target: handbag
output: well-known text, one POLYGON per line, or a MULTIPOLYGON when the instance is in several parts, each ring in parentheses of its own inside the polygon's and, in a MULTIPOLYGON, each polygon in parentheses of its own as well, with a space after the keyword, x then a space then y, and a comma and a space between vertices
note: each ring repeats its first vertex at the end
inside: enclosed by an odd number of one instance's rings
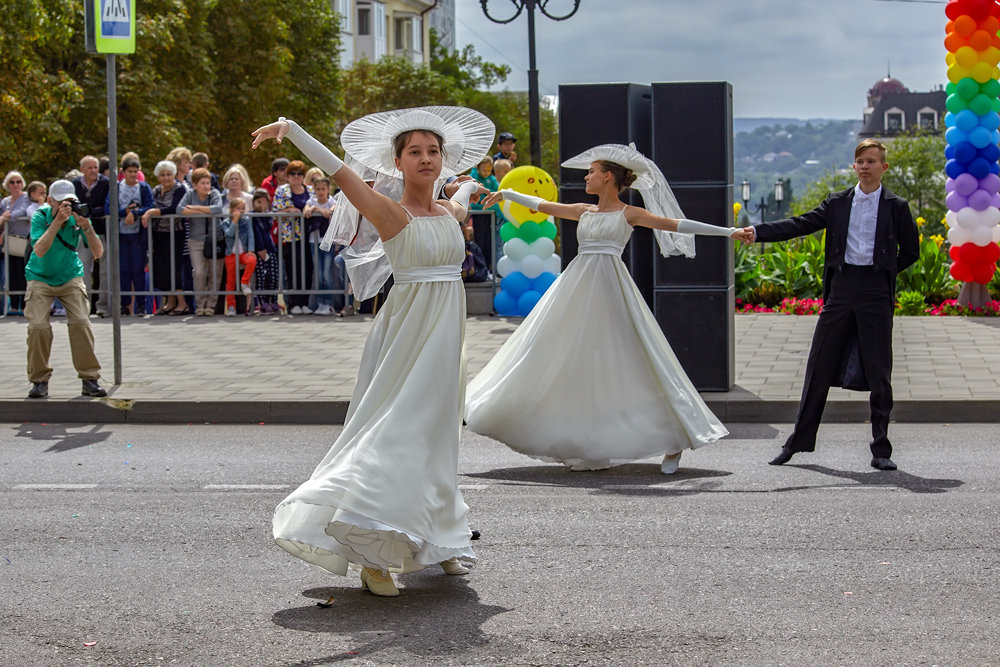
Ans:
POLYGON ((6 241, 8 248, 8 252, 10 256, 25 257, 28 247, 28 238, 26 237, 8 233, 6 241))
POLYGON ((210 239, 206 238, 203 248, 203 256, 208 259, 222 259, 226 254, 226 241, 224 237, 217 237, 214 247, 210 239))

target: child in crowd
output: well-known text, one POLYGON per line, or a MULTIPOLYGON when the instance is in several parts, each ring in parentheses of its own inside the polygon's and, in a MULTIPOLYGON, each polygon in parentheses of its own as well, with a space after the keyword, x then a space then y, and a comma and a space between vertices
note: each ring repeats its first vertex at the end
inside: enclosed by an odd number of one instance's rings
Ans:
MULTIPOLYGON (((241 290, 247 297, 246 313, 249 315, 252 311, 251 291, 250 281, 257 263, 257 258, 255 254, 255 241, 251 219, 244 215, 246 206, 243 198, 234 198, 229 200, 229 216, 221 223, 226 242, 225 266, 226 270, 226 292, 234 292, 236 276, 238 272, 237 261, 245 266, 241 281, 241 290)), ((225 315, 230 317, 236 314, 235 294, 227 294, 225 315)))
MULTIPOLYGON (((280 313, 280 309, 275 292, 278 288, 278 263, 275 243, 272 234, 272 228, 273 222, 270 216, 257 215, 253 218, 252 223, 257 260, 255 271, 255 282, 258 295, 257 299, 261 313, 276 314, 280 313)), ((270 196, 265 189, 258 189, 254 192, 252 203, 254 213, 258 214, 267 213, 270 209, 270 196)))
POLYGON ((498 183, 503 180, 503 178, 513 167, 513 163, 506 159, 497 159, 493 165, 493 174, 498 183))
POLYGON ((330 195, 331 191, 330 179, 324 176, 315 179, 313 183, 314 194, 308 201, 303 212, 306 219, 306 231, 314 266, 316 267, 316 289, 326 293, 315 294, 311 296, 309 305, 316 315, 329 316, 334 314, 334 297, 331 292, 335 289, 343 289, 343 281, 337 287, 333 260, 341 247, 335 245, 328 251, 321 250, 319 245, 329 226, 330 217, 334 209, 334 201, 330 195))
POLYGON ((46 203, 47 199, 47 188, 44 182, 38 181, 33 181, 27 186, 27 190, 28 197, 31 202, 26 209, 26 215, 30 218, 40 207, 46 203))

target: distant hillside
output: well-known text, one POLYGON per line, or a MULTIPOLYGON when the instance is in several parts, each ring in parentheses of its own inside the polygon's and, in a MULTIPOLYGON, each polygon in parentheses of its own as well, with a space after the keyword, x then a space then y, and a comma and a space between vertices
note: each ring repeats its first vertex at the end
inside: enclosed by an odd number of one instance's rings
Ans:
POLYGON ((740 198, 739 187, 744 178, 751 182, 753 202, 773 192, 773 184, 778 178, 791 180, 791 191, 786 194, 786 202, 794 198, 795 192, 804 190, 806 186, 832 170, 848 168, 853 160, 853 151, 862 122, 858 120, 744 118, 734 120, 734 180, 736 188, 735 197, 740 198))

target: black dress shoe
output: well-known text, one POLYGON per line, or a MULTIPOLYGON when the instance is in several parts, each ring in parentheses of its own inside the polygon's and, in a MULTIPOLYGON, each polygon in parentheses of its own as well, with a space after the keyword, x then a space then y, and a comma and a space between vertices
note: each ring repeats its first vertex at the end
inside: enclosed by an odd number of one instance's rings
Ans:
POLYGON ((39 383, 34 383, 28 394, 28 398, 42 398, 48 396, 48 382, 41 382, 39 383))
POLYGON ((778 455, 769 462, 769 465, 783 465, 789 461, 795 453, 795 451, 787 447, 782 447, 778 455))
POLYGON ((886 471, 897 470, 897 466, 889 457, 874 457, 871 462, 871 467, 886 471))

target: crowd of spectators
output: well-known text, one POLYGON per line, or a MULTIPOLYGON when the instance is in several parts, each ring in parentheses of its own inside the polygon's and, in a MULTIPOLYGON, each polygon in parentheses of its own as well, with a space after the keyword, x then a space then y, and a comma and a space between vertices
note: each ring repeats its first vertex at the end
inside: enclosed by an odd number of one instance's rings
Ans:
MULTIPOLYGON (((88 207, 91 224, 107 250, 108 234, 117 233, 120 304, 110 304, 108 253, 96 260, 82 239, 77 249, 91 303, 91 313, 106 318, 115 307, 124 315, 193 315, 280 314, 342 316, 355 312, 341 246, 324 252, 319 244, 327 230, 334 205, 334 187, 325 173, 298 160, 273 159, 270 171, 257 188, 241 164, 231 164, 220 179, 211 171, 208 154, 177 146, 157 163, 148 182, 137 153, 123 153, 118 171, 118 228, 109 230, 110 191, 108 159, 87 155, 63 177, 73 183, 78 201, 88 207)), ((46 203, 47 186, 38 180, 28 183, 18 170, 10 170, 1 183, 6 194, 0 203, 0 315, 23 315, 26 285, 25 266, 31 251, 31 216, 46 203)), ((489 280, 491 270, 480 247, 487 244, 497 260, 503 252, 498 233, 476 239, 473 218, 484 219, 482 207, 474 203, 464 228, 467 256, 462 273, 467 281, 489 280)), ((499 153, 485 159, 467 175, 494 192, 516 158, 513 135, 504 132, 498 139, 499 153)), ((505 218, 497 205, 492 210, 498 231, 505 218)), ((51 314, 65 315, 57 298, 51 314)))

